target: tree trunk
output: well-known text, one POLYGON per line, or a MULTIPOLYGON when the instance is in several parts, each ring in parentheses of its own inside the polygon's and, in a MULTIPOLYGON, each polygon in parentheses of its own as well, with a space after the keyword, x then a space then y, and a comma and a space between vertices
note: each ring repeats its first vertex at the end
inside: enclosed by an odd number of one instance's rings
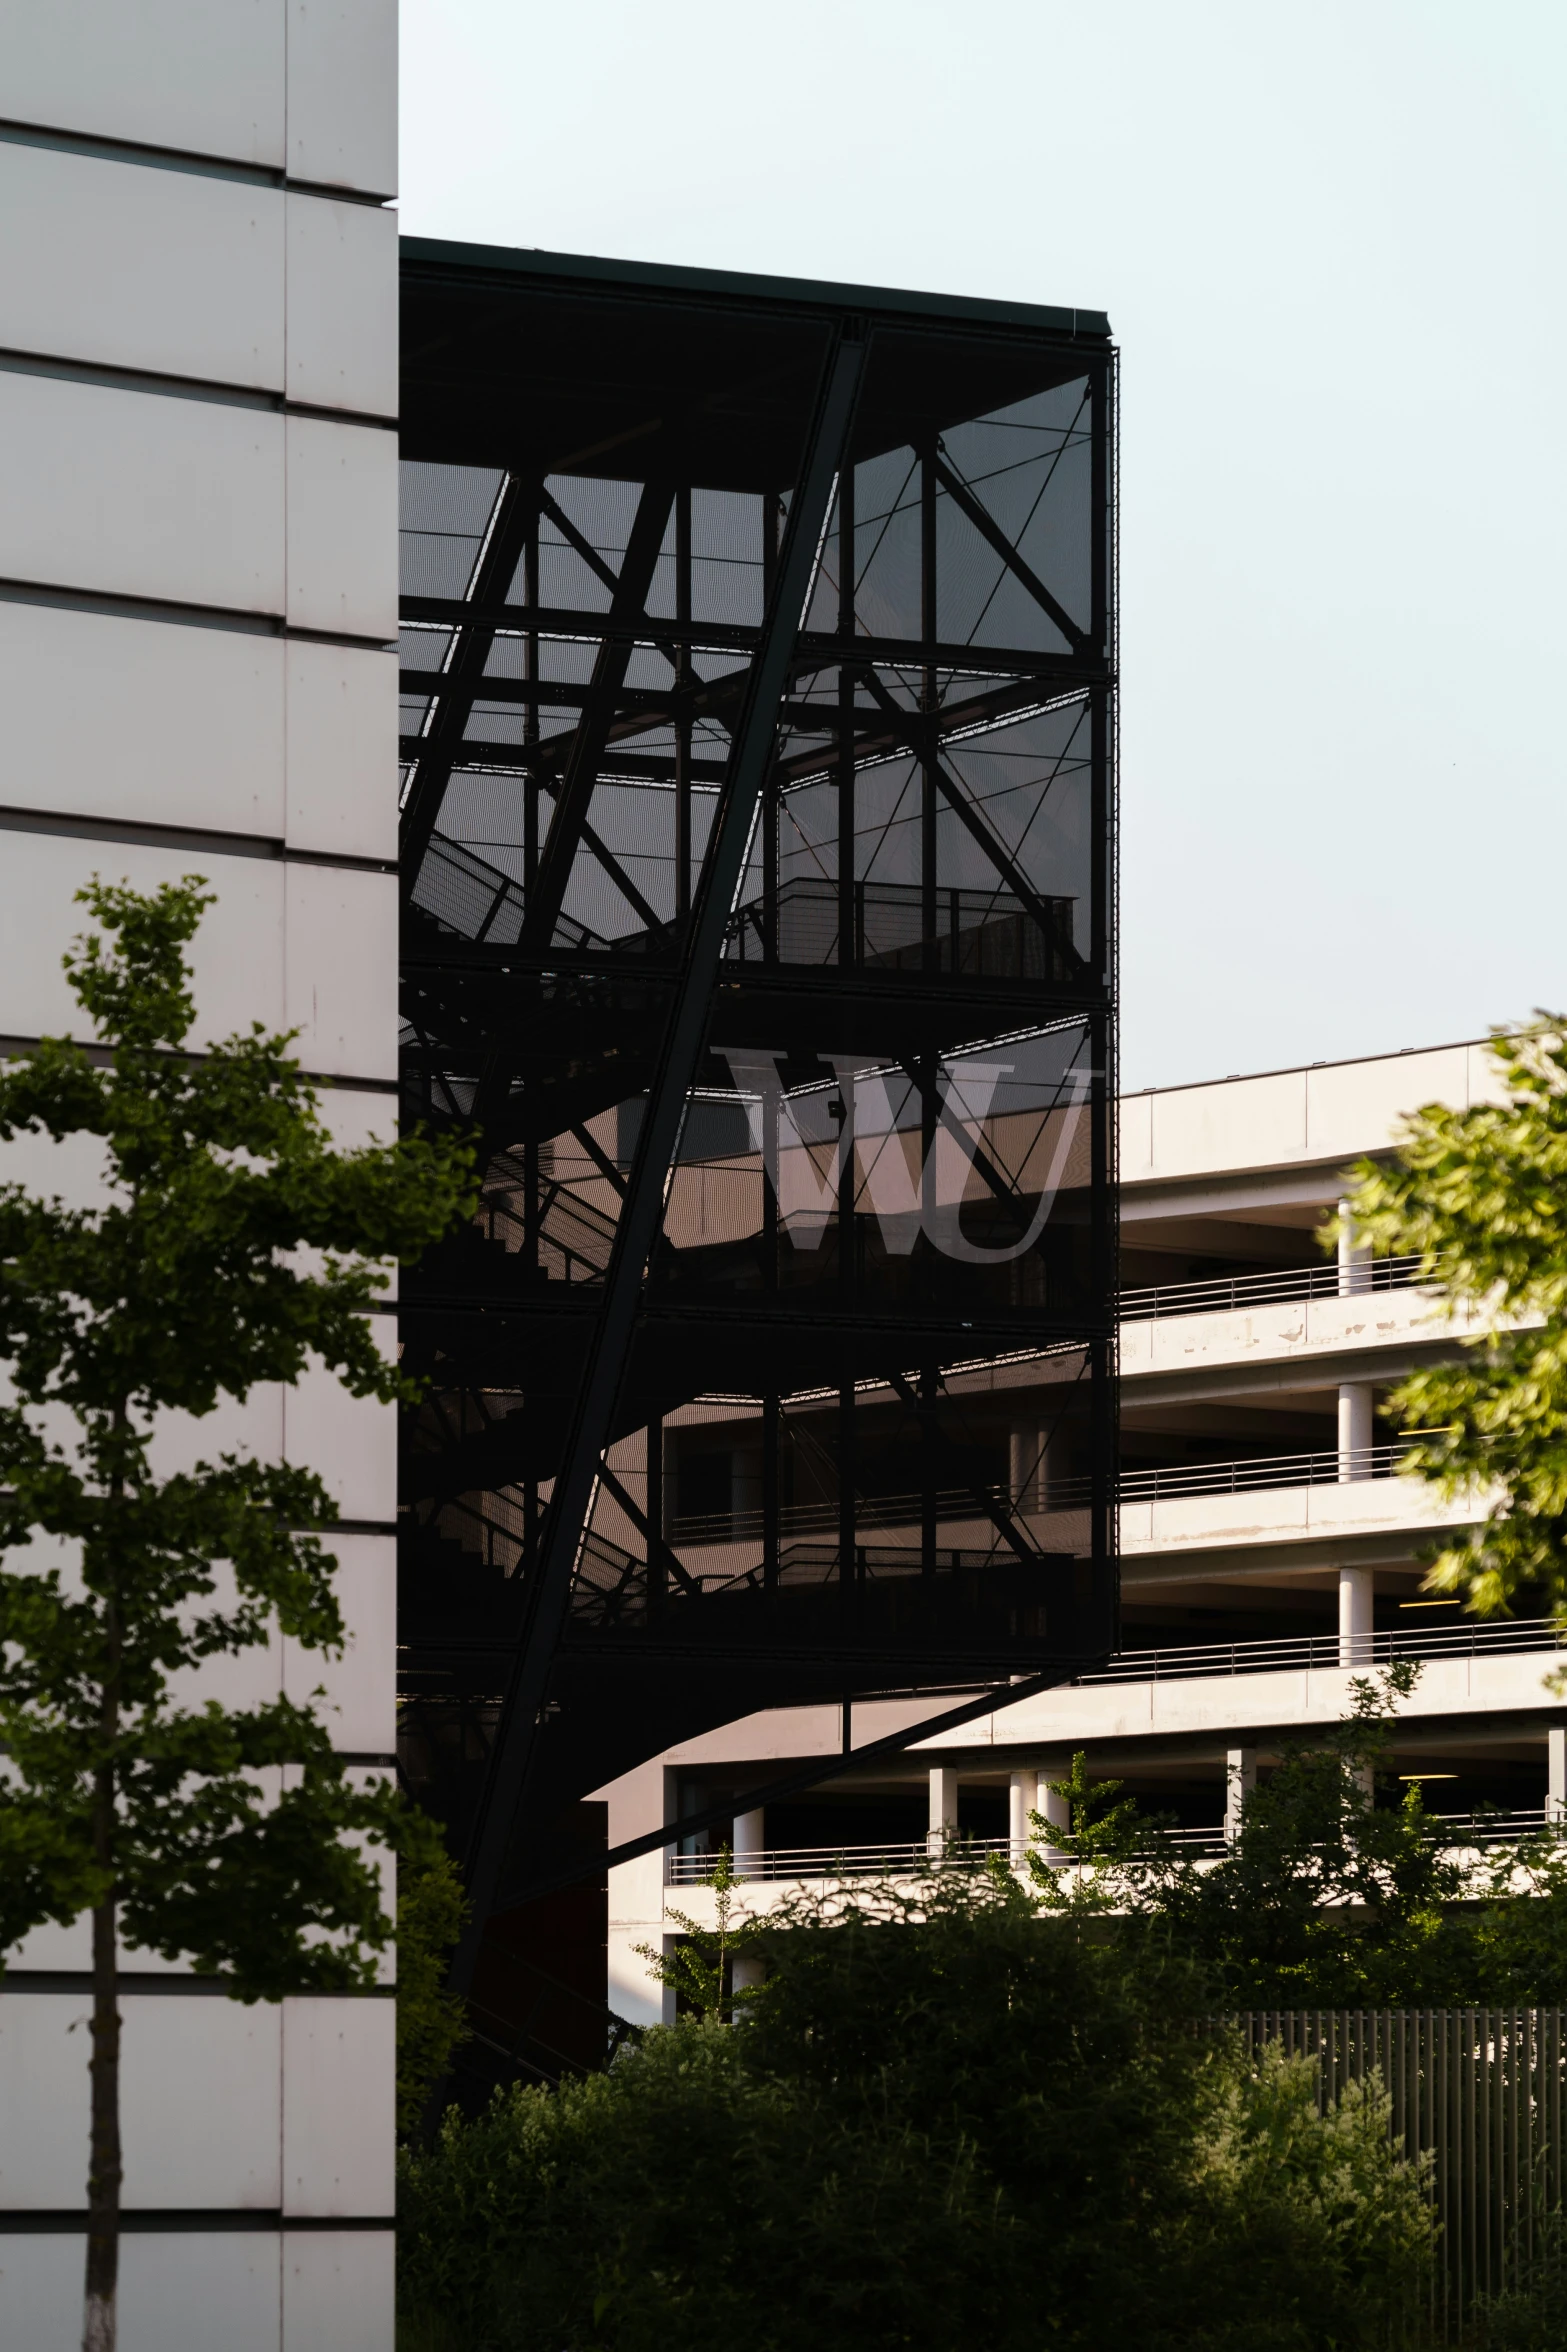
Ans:
MULTIPOLYGON (((117 2337, 117 2292, 122 2164, 119 2100, 121 2023, 117 1999, 117 1905, 114 1881, 117 1778, 114 1745, 119 1733, 121 1627, 117 1601, 111 1596, 106 1611, 107 1651, 100 1720, 103 1748, 93 1780, 93 1856, 105 1878, 105 1892, 92 1913, 93 2000, 90 2071, 90 2154, 83 2352, 115 2352, 117 2337)), ((116 1470, 111 1491, 114 1502, 119 1501, 120 1481, 116 1470)))
MULTIPOLYGON (((121 2021, 117 2003, 116 1906, 112 1895, 93 1910, 93 2009, 91 2027, 91 2133, 83 2352, 115 2352, 117 2328, 117 2284, 122 2166, 119 2103, 121 2021)), ((100 1794, 95 1810, 105 1803, 100 1794)))

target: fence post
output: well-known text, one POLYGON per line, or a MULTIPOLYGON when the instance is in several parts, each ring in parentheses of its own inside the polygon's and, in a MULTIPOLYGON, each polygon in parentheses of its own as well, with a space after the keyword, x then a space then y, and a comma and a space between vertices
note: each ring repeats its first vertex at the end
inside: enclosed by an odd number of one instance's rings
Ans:
POLYGON ((1567 2184, 1563 2010, 1479 2008, 1443 2011, 1248 2011, 1234 2021, 1254 2058, 1270 2040, 1287 2053, 1313 2056, 1319 2104, 1324 2109, 1375 2066, 1389 2096, 1389 2135, 1412 2163, 1430 2157, 1429 2198, 1441 2234, 1430 2311, 1439 2333, 1450 2334, 1480 2295, 1514 2286, 1535 2249, 1538 2216, 1561 2205, 1567 2184))

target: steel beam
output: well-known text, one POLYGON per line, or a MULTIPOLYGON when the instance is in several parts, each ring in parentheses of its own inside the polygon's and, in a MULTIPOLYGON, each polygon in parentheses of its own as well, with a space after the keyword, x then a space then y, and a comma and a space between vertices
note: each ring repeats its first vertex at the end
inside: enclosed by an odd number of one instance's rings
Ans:
POLYGON ((926 762, 936 788, 1015 896, 1049 939, 1053 932, 1052 918, 1045 903, 939 758, 939 739, 933 725, 925 716, 899 707, 874 670, 866 669, 863 674, 873 697, 895 724, 899 734, 926 762))
MULTIPOLYGON (((483 686, 483 676, 494 639, 494 628, 459 621, 446 670, 432 674, 441 681, 434 718, 402 814, 400 856, 403 899, 411 899, 439 813, 444 792, 460 751, 470 711, 483 686)), ((473 586, 473 599, 486 607, 506 596, 537 514, 540 485, 536 479, 514 474, 504 482, 473 586)))
POLYGON ((560 913, 627 670, 636 639, 635 626, 643 614, 676 493, 669 482, 649 482, 642 491, 592 674, 590 697, 566 758, 554 813, 545 841, 536 879, 529 893, 520 944, 529 952, 543 952, 549 946, 560 913))
MULTIPOLYGON (((774 748, 780 706, 836 478, 844 459, 866 353, 863 327, 851 320, 839 329, 831 345, 762 632, 732 743, 730 775, 708 845, 657 1075, 640 1132, 601 1306, 560 1475, 556 1481, 476 1827, 468 1886, 470 1917, 450 1971, 453 1990, 466 1993, 497 1894, 568 1605, 575 1564, 609 1434, 646 1267, 662 1216, 665 1184, 702 1047, 711 991, 758 801, 774 748)), ((674 493, 649 488, 632 537, 649 521, 638 550, 650 578, 674 493)), ((629 594, 636 577, 629 549, 621 576, 629 594)))
POLYGON ((1091 651, 1093 643, 1088 633, 1072 618, 1005 535, 1000 526, 946 461, 938 456, 934 460, 934 474, 961 511, 1046 614, 1076 653, 1091 651))

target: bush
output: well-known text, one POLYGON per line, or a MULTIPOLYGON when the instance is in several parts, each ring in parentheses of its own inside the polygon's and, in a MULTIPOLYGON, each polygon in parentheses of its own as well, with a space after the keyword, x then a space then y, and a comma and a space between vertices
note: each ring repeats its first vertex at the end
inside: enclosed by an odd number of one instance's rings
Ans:
POLYGON ((404 2157, 401 2240, 407 2301, 453 2325, 460 2352, 491 2343, 516 2352, 613 2345, 617 2352, 733 2352, 733 2347, 868 2347, 960 2343, 969 2313, 987 2308, 987 2269, 1012 2226, 964 2148, 935 2149, 918 2133, 897 2128, 855 2132, 821 2105, 750 2073, 738 2033, 695 2020, 654 2032, 604 2076, 499 2094, 473 2125, 450 2113, 433 2152, 404 2157))
POLYGON ((461 1932, 466 1910, 460 1873, 444 1847, 438 1828, 428 1817, 410 1808, 404 1820, 397 1875, 397 1990, 396 2121, 400 2137, 415 2131, 426 2101, 469 2033, 462 2002, 444 1991, 447 1959, 461 1932))
POLYGON ((1272 2347, 1383 2345, 1424 2311, 1432 2258, 1432 2227, 1421 2171, 1394 2155, 1389 2144, 1390 2102, 1376 2074, 1347 2085, 1337 2104, 1318 2114, 1318 2069, 1311 2059, 1286 2057, 1273 2046, 1250 2064, 1232 2049, 1199 2150, 1201 2195, 1184 2231, 1183 2269, 1187 2314, 1168 2341, 1208 2352, 1271 2352, 1272 2347))
POLYGON ((1417 2306, 1430 2229, 1418 2178, 1388 2147, 1385 2106, 1373 2088, 1319 2119, 1309 2067, 1271 2059, 1258 2066, 1191 2026, 1201 1983, 1148 1934, 1095 1935, 1075 1920, 1040 1920, 1013 1887, 936 1880, 915 1915, 892 1897, 803 1907, 764 1937, 770 1968, 765 1994, 738 2026, 695 2020, 653 2032, 603 2077, 502 2095, 472 2124, 450 2115, 435 2147, 404 2157, 401 2214, 403 2285, 410 2316, 449 2328, 451 2352, 732 2352, 877 2352, 878 2347, 1137 2348, 1145 2352, 1314 2352, 1384 2343, 1391 2312, 1417 2306))
POLYGON ((1497 2297, 1481 2299, 1473 2312, 1464 2341, 1470 2352, 1558 2352, 1567 2339, 1567 2225, 1559 2212, 1546 2217, 1533 2258, 1524 2265, 1515 2287, 1497 2297))

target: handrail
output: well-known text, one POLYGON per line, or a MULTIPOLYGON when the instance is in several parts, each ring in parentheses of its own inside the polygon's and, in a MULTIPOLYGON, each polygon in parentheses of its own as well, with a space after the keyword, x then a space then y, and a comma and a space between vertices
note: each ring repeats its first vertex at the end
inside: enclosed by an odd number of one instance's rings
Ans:
POLYGON ((531 1235, 527 1220, 499 1190, 482 1193, 473 1221, 490 1242, 500 1241, 508 1250, 522 1251, 532 1239, 542 1254, 558 1256, 565 1268, 565 1280, 601 1281, 611 1257, 617 1230, 615 1219, 579 1195, 560 1179, 551 1177, 543 1188, 536 1225, 531 1235))
MULTIPOLYGON (((1030 909, 1005 886, 990 890, 941 886, 930 901, 922 885, 857 879, 851 884, 852 962, 865 967, 923 969, 927 963, 951 975, 1058 978, 1078 960, 1072 937, 1075 899, 1065 896, 1042 898, 1030 909), (1049 928, 1041 926, 1038 909, 1044 909, 1049 928)), ((725 960, 818 966, 838 962, 841 901, 837 879, 815 875, 793 877, 771 897, 746 901, 732 914, 725 939, 725 960)))
MULTIPOLYGON (((1261 1638, 1118 1653, 1106 1665, 1077 1677, 1078 1684, 1172 1680, 1285 1670, 1335 1668, 1341 1663, 1340 1637, 1337 1631, 1279 1640, 1261 1638)), ((1379 1665, 1403 1658, 1432 1660, 1555 1649, 1560 1639, 1553 1619, 1458 1624, 1355 1635, 1355 1665, 1379 1665)))
POLYGON ((1352 1483, 1392 1476, 1400 1459, 1417 1439, 1439 1433, 1413 1430, 1392 1441, 1367 1447, 1322 1449, 1308 1453, 1122 1471, 1117 1482, 1118 1501, 1126 1503, 1187 1494, 1202 1495, 1291 1486, 1352 1483))
MULTIPOLYGON (((959 1836, 936 1848, 927 1840, 836 1848, 771 1849, 733 1855, 734 1874, 740 1881, 910 1875, 933 1869, 984 1869, 995 1857, 1016 1857, 1012 1839, 959 1836)), ((1550 1826, 1546 1807, 1430 1817, 1435 1843, 1444 1848, 1504 1843, 1550 1826)), ((1222 1823, 1159 1831, 1141 1851, 1143 1859, 1168 1850, 1200 1860, 1219 1856, 1227 1842, 1222 1823)), ((665 1853, 665 1884, 671 1886, 698 1886, 710 1880, 717 1858, 714 1853, 665 1853)), ((1036 1829, 1028 1843, 1041 1858, 1065 1864, 1066 1857, 1049 1848, 1036 1829)))
MULTIPOLYGON (((1382 1444, 1352 1449, 1325 1448, 1314 1452, 1121 1471, 1115 1497, 1122 1503, 1305 1485, 1328 1485, 1388 1478, 1411 1443, 1434 1432, 1414 1431, 1382 1444)), ((975 1520, 985 1516, 977 1492, 1031 1520, 1040 1513, 1087 1509, 1093 1496, 1089 1479, 1050 1479, 1041 1502, 1022 1503, 1002 1484, 938 1490, 935 1500, 938 1518, 975 1520)), ((674 1516, 671 1533, 679 1543, 733 1542, 759 1538, 763 1530, 760 1509, 674 1516)), ((919 1522, 924 1498, 911 1493, 866 1497, 857 1505, 857 1525, 864 1531, 919 1522)), ((839 1506, 827 1502, 784 1506, 780 1526, 790 1534, 836 1530, 839 1506)))
POLYGON ((1418 1286, 1422 1258, 1415 1254, 1359 1261, 1345 1268, 1332 1262, 1225 1277, 1203 1277, 1122 1291, 1119 1302, 1120 1319, 1126 1321, 1232 1310, 1250 1305, 1340 1296, 1354 1297, 1418 1286))

